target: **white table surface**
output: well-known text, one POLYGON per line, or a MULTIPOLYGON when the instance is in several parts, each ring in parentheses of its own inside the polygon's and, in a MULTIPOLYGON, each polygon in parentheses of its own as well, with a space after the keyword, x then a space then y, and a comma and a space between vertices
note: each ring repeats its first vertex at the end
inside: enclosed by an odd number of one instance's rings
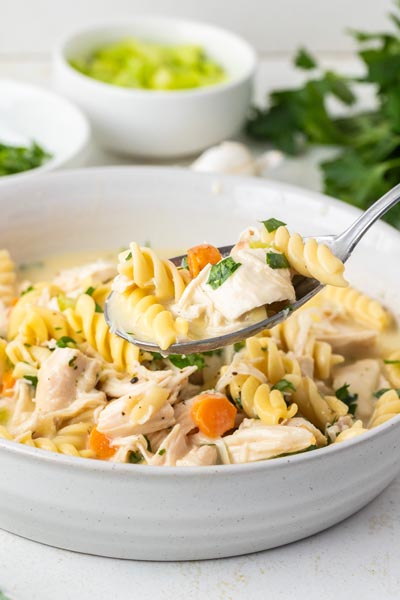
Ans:
MULTIPOLYGON (((366 508, 337 526, 305 540, 280 548, 238 558, 180 563, 160 563, 116 560, 78 554, 41 545, 0 530, 0 589, 12 600, 202 600, 304 600, 379 600, 400 599, 400 476, 391 486, 366 508)), ((0 77, 14 78, 46 86, 50 85, 50 65, 46 58, 0 58, 0 77)), ((263 98, 265 90, 295 83, 300 79, 283 56, 262 60, 256 84, 255 96, 259 100, 263 98)), ((286 161, 279 169, 267 174, 272 178, 278 179, 317 189, 320 185, 319 173, 314 166, 321 153, 303 159, 286 161)), ((89 161, 89 165, 128 164, 133 162, 119 159, 94 148, 89 161)), ((358 65, 344 56, 337 57, 326 57, 326 64, 352 73, 358 65)), ((262 145, 253 145, 254 153, 264 150, 262 145)))

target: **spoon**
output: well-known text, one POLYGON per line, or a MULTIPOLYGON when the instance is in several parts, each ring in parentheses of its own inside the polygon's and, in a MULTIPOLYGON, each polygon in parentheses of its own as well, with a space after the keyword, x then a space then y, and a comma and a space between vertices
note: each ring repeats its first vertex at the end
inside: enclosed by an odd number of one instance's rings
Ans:
MULTIPOLYGON (((159 352, 163 355, 176 354, 188 354, 213 350, 239 342, 262 331, 273 327, 288 318, 293 312, 301 307, 322 289, 324 285, 314 279, 297 275, 293 280, 296 296, 296 301, 263 320, 238 330, 216 337, 175 343, 165 350, 160 350, 157 344, 137 339, 130 334, 118 327, 112 313, 112 298, 115 292, 111 292, 107 299, 105 309, 105 318, 112 332, 144 350, 154 352, 159 352)), ((398 184, 379 199, 352 224, 344 231, 337 235, 327 235, 316 237, 317 242, 327 245, 335 255, 343 262, 347 261, 355 247, 374 222, 400 201, 400 184, 398 184)), ((223 257, 228 256, 233 247, 232 245, 218 248, 223 257)), ((169 259, 177 266, 181 266, 183 255, 169 259)))

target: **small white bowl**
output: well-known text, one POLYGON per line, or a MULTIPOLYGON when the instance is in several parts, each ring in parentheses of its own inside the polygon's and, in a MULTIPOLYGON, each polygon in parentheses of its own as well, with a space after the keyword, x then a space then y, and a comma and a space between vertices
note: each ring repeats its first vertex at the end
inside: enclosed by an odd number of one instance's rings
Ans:
POLYGON ((36 142, 52 155, 52 158, 37 168, 12 175, 0 176, 0 184, 14 180, 65 167, 76 167, 84 164, 89 146, 90 136, 90 127, 86 118, 79 109, 70 102, 56 94, 35 86, 10 80, 0 80, 0 142, 13 145, 29 145, 32 141, 36 142))
POLYGON ((186 20, 152 16, 145 16, 123 23, 91 27, 74 33, 66 38, 55 51, 53 64, 55 84, 58 90, 77 103, 88 115, 99 143, 106 148, 120 153, 151 158, 171 158, 195 153, 232 136, 238 132, 244 121, 251 98, 253 77, 256 65, 255 52, 247 42, 232 33, 210 25, 186 20), (85 57, 97 48, 128 37, 167 44, 199 44, 228 74, 227 80, 216 85, 188 90, 168 91, 129 89, 98 81, 80 73, 69 64, 70 59, 85 57))

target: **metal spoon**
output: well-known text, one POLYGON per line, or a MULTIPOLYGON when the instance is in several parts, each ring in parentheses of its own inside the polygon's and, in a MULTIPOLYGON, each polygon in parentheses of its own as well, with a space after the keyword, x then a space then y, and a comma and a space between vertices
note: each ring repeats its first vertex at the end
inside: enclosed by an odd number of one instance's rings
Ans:
MULTIPOLYGON (((288 318, 290 314, 302 306, 325 286, 314 279, 296 275, 293 282, 296 294, 296 301, 289 306, 281 309, 275 314, 263 320, 239 330, 216 337, 204 339, 187 341, 173 344, 167 350, 161 350, 156 344, 140 340, 118 327, 112 313, 112 298, 115 292, 111 293, 107 299, 105 309, 105 317, 111 331, 133 344, 146 351, 160 352, 164 355, 173 354, 185 354, 209 351, 241 341, 264 330, 269 329, 288 318)), ((373 223, 399 202, 400 198, 400 184, 398 184, 379 199, 352 224, 343 233, 336 235, 326 235, 315 238, 318 242, 326 244, 338 258, 345 262, 350 256, 355 247, 373 223)), ((230 254, 233 246, 219 247, 220 254, 224 257, 230 254)), ((169 259, 177 266, 180 266, 183 255, 169 259)))

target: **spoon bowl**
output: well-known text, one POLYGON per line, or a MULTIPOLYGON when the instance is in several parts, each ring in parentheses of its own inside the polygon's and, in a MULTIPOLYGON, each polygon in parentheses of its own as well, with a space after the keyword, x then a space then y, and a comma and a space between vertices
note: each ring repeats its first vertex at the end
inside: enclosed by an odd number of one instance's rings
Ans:
MULTIPOLYGON (((111 331, 127 341, 146 351, 159 352, 163 355, 176 354, 187 354, 210 351, 239 342, 264 330, 269 329, 287 319, 291 313, 299 309, 322 289, 325 285, 316 280, 298 275, 293 280, 296 297, 295 302, 286 305, 277 310, 277 312, 258 322, 232 332, 214 337, 186 341, 173 344, 162 351, 157 344, 138 339, 118 326, 118 320, 114 312, 114 301, 116 292, 111 292, 107 299, 105 307, 105 317, 111 331)), ((313 237, 320 244, 324 244, 329 247, 333 254, 343 262, 347 261, 355 247, 374 222, 400 201, 400 183, 378 200, 341 234, 313 237)), ((230 245, 217 248, 224 258, 229 255, 234 245, 230 245)), ((168 259, 178 267, 181 263, 183 255, 168 259)))

